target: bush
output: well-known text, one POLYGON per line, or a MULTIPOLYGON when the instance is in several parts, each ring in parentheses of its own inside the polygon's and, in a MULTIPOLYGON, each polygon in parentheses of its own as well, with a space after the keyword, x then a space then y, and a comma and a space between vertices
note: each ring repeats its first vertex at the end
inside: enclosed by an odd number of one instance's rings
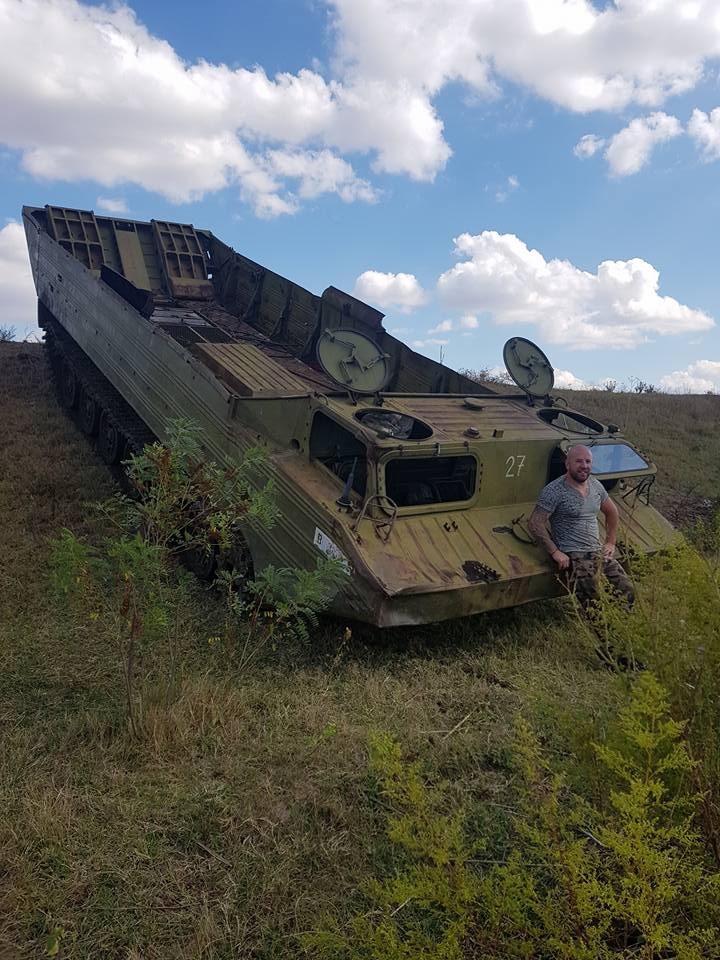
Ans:
POLYGON ((696 762, 691 773, 697 792, 702 798, 701 811, 703 831, 716 859, 720 864, 720 696, 717 691, 720 675, 720 522, 716 519, 708 523, 697 523, 693 538, 705 548, 701 554, 686 543, 665 554, 635 562, 636 577, 643 586, 630 616, 607 596, 600 606, 600 631, 607 640, 630 657, 650 666, 667 691, 673 715, 687 718, 685 734, 690 754, 696 762))
POLYGON ((420 764, 403 761, 400 747, 388 734, 379 732, 370 736, 370 772, 376 778, 380 794, 386 806, 386 835, 394 846, 395 873, 390 879, 370 881, 362 888, 369 908, 366 913, 352 918, 346 932, 336 923, 303 938, 306 947, 319 956, 342 960, 460 960, 473 919, 479 881, 469 863, 475 850, 464 839, 462 812, 446 812, 447 800, 441 783, 430 787, 421 775, 420 764))
MULTIPOLYGON (((90 547, 65 529, 53 547, 54 584, 59 594, 71 602, 75 613, 85 621, 98 621, 116 637, 125 689, 127 718, 132 735, 141 735, 142 695, 137 683, 144 655, 152 646, 162 642, 169 647, 169 663, 174 665, 177 639, 181 632, 178 612, 189 605, 189 578, 175 561, 189 552, 217 551, 230 557, 246 523, 267 526, 276 518, 270 482, 257 490, 250 479, 263 454, 251 449, 240 463, 221 467, 203 458, 196 426, 182 419, 169 424, 169 443, 150 445, 127 463, 128 475, 137 496, 118 495, 100 507, 119 532, 97 548, 90 547)), ((267 643, 286 632, 307 639, 308 630, 347 576, 339 562, 321 558, 315 571, 266 568, 254 582, 230 569, 219 578, 226 595, 225 639, 240 666, 245 666, 267 643)), ((165 679, 166 696, 173 690, 174 676, 165 679)))
POLYGON ((720 874, 709 871, 701 841, 692 824, 700 798, 688 785, 694 764, 681 740, 685 725, 670 719, 667 694, 650 673, 637 679, 629 706, 622 712, 609 744, 594 747, 613 784, 609 803, 601 810, 567 789, 562 775, 553 771, 529 725, 518 720, 514 762, 521 789, 519 810, 513 819, 514 847, 502 863, 473 860, 478 844, 467 838, 462 811, 442 812, 447 802, 441 785, 428 786, 417 763, 403 762, 398 745, 386 736, 371 739, 370 764, 386 804, 387 835, 397 850, 393 877, 365 885, 366 912, 352 918, 344 930, 338 923, 303 939, 315 956, 361 960, 459 960, 464 957, 587 960, 618 958, 709 960, 720 955, 720 874))

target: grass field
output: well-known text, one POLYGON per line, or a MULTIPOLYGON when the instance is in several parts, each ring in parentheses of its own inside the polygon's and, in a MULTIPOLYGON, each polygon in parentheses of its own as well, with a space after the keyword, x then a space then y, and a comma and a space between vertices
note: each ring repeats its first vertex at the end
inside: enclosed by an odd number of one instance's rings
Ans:
MULTIPOLYGON (((363 881, 392 864, 377 795, 367 764, 368 733, 376 728, 390 732, 433 778, 446 781, 448 804, 462 804, 476 827, 501 850, 516 791, 509 756, 514 718, 520 713, 533 723, 551 757, 573 757, 570 779, 594 763, 589 741, 600 740, 627 696, 629 680, 601 668, 593 653, 594 638, 567 601, 554 601, 459 622, 374 636, 363 630, 347 637, 345 623, 327 622, 309 645, 294 641, 264 652, 243 669, 231 649, 215 639, 222 610, 214 593, 195 585, 180 598, 174 644, 147 651, 143 664, 142 737, 132 739, 126 729, 117 637, 98 619, 80 619, 58 601, 50 588, 49 543, 66 527, 97 542, 106 532, 91 505, 112 493, 113 481, 83 438, 55 405, 41 348, 0 343, 0 931, 0 960, 50 956, 73 958, 271 958, 304 956, 298 937, 330 915, 344 919, 358 908, 363 881)), ((679 499, 712 498, 718 488, 720 442, 712 427, 720 397, 623 396, 605 393, 577 396, 578 408, 621 424, 660 465, 658 494, 668 512, 679 499)))

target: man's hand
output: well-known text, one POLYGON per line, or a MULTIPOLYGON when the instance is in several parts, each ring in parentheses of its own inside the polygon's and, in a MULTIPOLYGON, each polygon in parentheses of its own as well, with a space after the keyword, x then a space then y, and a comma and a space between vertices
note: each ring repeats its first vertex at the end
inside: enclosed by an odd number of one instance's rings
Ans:
POLYGON ((558 549, 551 555, 551 558, 557 565, 560 570, 565 570, 569 568, 571 563, 570 557, 565 553, 558 549))
POLYGON ((605 543, 602 552, 603 560, 606 561, 613 559, 615 554, 615 543, 605 543))

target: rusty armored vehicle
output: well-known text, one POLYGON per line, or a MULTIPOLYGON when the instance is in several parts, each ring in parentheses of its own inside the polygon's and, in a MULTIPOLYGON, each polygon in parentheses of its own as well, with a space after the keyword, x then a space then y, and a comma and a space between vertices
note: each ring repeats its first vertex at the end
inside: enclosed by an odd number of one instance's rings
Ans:
POLYGON ((543 485, 563 472, 563 450, 580 441, 592 447, 595 475, 607 486, 620 511, 620 535, 626 548, 645 553, 662 548, 673 529, 649 503, 656 468, 612 426, 605 426, 552 398, 553 370, 543 352, 519 336, 505 344, 505 361, 519 391, 499 393, 415 352, 384 330, 382 313, 331 286, 319 297, 240 254, 209 232, 186 224, 97 216, 91 211, 45 206, 22 209, 40 316, 62 401, 108 463, 116 463, 149 441, 165 438, 168 421, 181 415, 199 423, 207 456, 219 462, 239 457, 251 445, 266 448, 262 479, 274 478, 279 520, 268 530, 247 529, 247 545, 256 571, 269 563, 313 568, 320 553, 344 559, 352 575, 333 603, 334 613, 383 627, 438 621, 554 596, 562 592, 549 559, 527 534, 525 522, 543 485))

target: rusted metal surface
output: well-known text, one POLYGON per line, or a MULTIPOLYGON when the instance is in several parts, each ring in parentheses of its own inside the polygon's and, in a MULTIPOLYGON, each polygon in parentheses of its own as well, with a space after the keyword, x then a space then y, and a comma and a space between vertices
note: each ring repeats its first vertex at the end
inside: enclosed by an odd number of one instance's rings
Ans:
POLYGON ((47 206, 48 233, 72 256, 93 271, 99 271, 104 260, 104 256, 97 223, 94 213, 89 211, 47 206))
POLYGON ((482 398, 482 409, 468 407, 461 398, 449 399, 441 395, 423 397, 388 399, 390 404, 414 415, 433 426, 434 431, 447 437, 460 437, 469 426, 477 428, 485 439, 492 437, 493 430, 502 429, 505 436, 521 434, 529 437, 555 435, 537 415, 536 409, 527 407, 517 402, 502 400, 490 397, 482 398))
POLYGON ((293 375, 257 347, 248 343, 208 344, 204 343, 194 345, 193 351, 209 368, 235 392, 242 396, 274 396, 286 394, 295 395, 307 393, 307 385, 303 380, 293 375))
MULTIPOLYGON (((280 518, 273 528, 246 532, 257 570, 270 563, 311 569, 322 554, 343 556, 352 572, 348 584, 333 602, 335 613, 383 626, 436 621, 563 594, 564 590, 548 557, 521 532, 543 485, 557 473, 560 450, 579 439, 576 433, 540 419, 541 408, 485 391, 465 377, 415 353, 382 330, 382 314, 331 287, 320 298, 238 254, 209 234, 188 225, 120 220, 62 208, 25 208, 23 214, 36 287, 41 305, 147 427, 163 440, 170 419, 181 415, 199 422, 207 456, 222 462, 259 443, 268 454, 257 470, 257 482, 273 481, 280 518), (370 330, 395 365, 390 390, 379 396, 356 397, 318 369, 314 348, 323 329, 370 330), (434 474, 429 496, 402 499, 419 475, 434 474), (361 457, 362 482, 353 489, 347 475, 361 457), (102 266, 113 284, 103 283, 97 274, 102 266), (384 423, 398 424, 398 436, 384 423), (391 418, 372 417, 379 410, 391 418)), ((606 480, 620 513, 619 543, 642 553, 658 550, 673 539, 674 529, 646 502, 655 467, 606 480)), ((622 436, 601 426, 594 441, 617 443, 622 436)))
POLYGON ((204 251, 196 232, 192 225, 153 220, 152 224, 164 274, 171 296, 178 299, 211 300, 214 296, 214 287, 208 279, 207 262, 204 251))
POLYGON ((328 393, 338 390, 336 385, 317 366, 306 363, 294 356, 284 344, 275 342, 244 321, 234 316, 228 311, 216 303, 188 303, 188 307, 193 309, 196 315, 206 319, 226 332, 235 340, 253 345, 292 374, 304 381, 308 388, 328 393))

